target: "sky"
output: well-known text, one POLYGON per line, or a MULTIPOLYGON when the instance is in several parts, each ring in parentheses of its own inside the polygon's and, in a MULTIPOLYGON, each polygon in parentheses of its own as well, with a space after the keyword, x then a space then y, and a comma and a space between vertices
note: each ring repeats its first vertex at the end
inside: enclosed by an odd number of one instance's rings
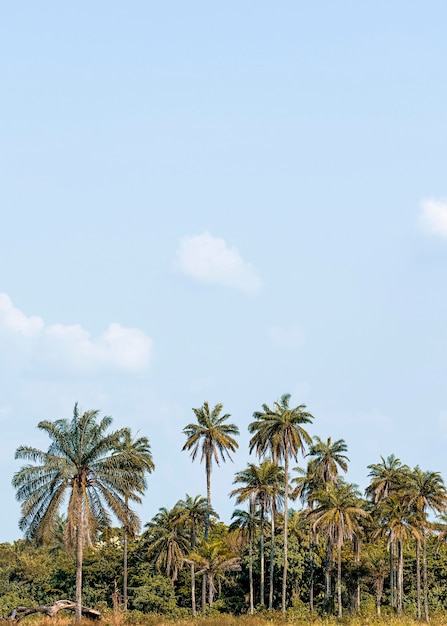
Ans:
POLYGON ((46 449, 50 441, 36 426, 41 420, 70 419, 75 404, 113 417, 113 428, 130 427, 133 433, 149 438, 156 467, 139 513, 143 526, 163 507, 172 507, 180 498, 206 493, 204 466, 183 451, 185 426, 194 420, 193 407, 222 403, 241 433, 235 459, 212 469, 212 505, 228 524, 236 502, 228 497, 236 473, 258 459, 248 454, 248 426, 255 412, 290 392, 293 407, 304 403, 314 418, 308 429, 311 436, 346 440, 350 462, 346 479, 364 489, 368 483, 368 466, 393 453, 404 463, 447 475, 447 322, 447 76, 446 3, 442 0, 280 2, 134 1, 25 2, 0 7, 0 213, 0 486, 5 516, 0 521, 0 543, 19 539, 20 508, 10 481, 23 462, 13 458, 19 444, 46 449))

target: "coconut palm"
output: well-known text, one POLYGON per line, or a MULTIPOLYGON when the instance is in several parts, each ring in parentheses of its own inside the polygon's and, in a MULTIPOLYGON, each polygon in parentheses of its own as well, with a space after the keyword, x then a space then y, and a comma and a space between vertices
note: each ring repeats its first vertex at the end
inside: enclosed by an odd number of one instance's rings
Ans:
MULTIPOLYGON (((426 513, 429 511, 440 514, 446 510, 447 504, 447 490, 443 480, 439 472, 423 471, 417 466, 409 473, 402 492, 408 505, 413 508, 420 514, 421 518, 420 534, 422 538, 423 584, 424 608, 425 620, 429 622, 428 601, 427 568, 426 539, 426 531, 429 526, 426 513)), ((418 534, 417 539, 417 569, 418 591, 417 595, 418 613, 418 619, 421 619, 420 582, 420 540, 418 534)))
POLYGON ((289 474, 289 462, 291 458, 297 460, 300 451, 304 456, 305 444, 311 444, 312 439, 302 425, 313 421, 313 416, 305 410, 305 405, 290 407, 290 394, 282 394, 280 401, 275 402, 271 409, 267 404, 262 405, 262 410, 253 414, 254 420, 249 426, 249 431, 252 435, 250 442, 250 453, 254 450, 260 456, 264 456, 270 452, 273 462, 284 460, 284 553, 282 595, 282 613, 286 612, 287 570, 288 560, 287 543, 288 532, 287 528, 288 518, 289 474))
POLYGON ((325 536, 329 538, 331 546, 336 546, 337 552, 337 585, 338 617, 342 618, 341 553, 345 540, 351 540, 356 536, 360 536, 362 532, 362 520, 369 519, 369 514, 362 506, 359 492, 356 486, 339 480, 336 484, 332 483, 326 483, 325 487, 315 492, 315 499, 318 507, 309 512, 314 531, 323 532, 325 536))
POLYGON ((17 491, 17 498, 21 503, 22 516, 18 525, 27 538, 43 542, 49 540, 54 523, 68 495, 67 518, 65 529, 65 538, 67 547, 76 549, 76 620, 81 621, 82 601, 82 569, 84 544, 96 536, 98 530, 110 526, 112 521, 109 511, 131 532, 136 532, 139 527, 139 518, 129 507, 128 502, 140 502, 144 487, 141 477, 128 455, 117 451, 125 430, 107 432, 113 420, 109 415, 99 419, 99 412, 94 409, 81 414, 75 403, 72 420, 40 421, 37 427, 49 436, 51 442, 47 452, 28 446, 20 446, 16 451, 15 458, 30 461, 14 475, 12 483, 17 491))
POLYGON ((208 540, 210 523, 211 501, 211 473, 213 458, 218 466, 221 460, 225 462, 227 457, 232 460, 230 452, 234 452, 239 447, 235 437, 240 433, 236 425, 226 423, 231 416, 228 414, 220 415, 223 408, 223 404, 217 404, 211 411, 207 401, 199 408, 192 408, 198 423, 190 423, 183 430, 188 439, 182 449, 191 451, 191 457, 194 462, 200 451, 200 462, 205 461, 207 490, 207 513, 205 522, 204 541, 208 540))
MULTIPOLYGON (((141 486, 144 490, 147 486, 146 479, 146 474, 150 474, 155 468, 150 445, 147 437, 143 437, 133 438, 130 428, 125 428, 119 445, 114 454, 120 454, 127 455, 129 461, 135 469, 136 474, 139 478, 141 482, 141 486)), ((127 611, 128 597, 127 591, 128 568, 128 541, 129 529, 124 525, 123 530, 123 600, 124 611, 127 611)), ((127 495, 125 499, 127 504, 127 495)))
POLYGON ((265 603, 265 598, 264 591, 265 585, 264 546, 265 524, 265 516, 267 508, 271 508, 272 500, 280 492, 284 479, 284 473, 283 469, 269 459, 265 459, 259 466, 250 462, 246 469, 241 471, 236 474, 233 484, 241 484, 242 486, 235 489, 230 492, 230 496, 235 496, 237 504, 250 500, 255 505, 259 505, 260 515, 260 603, 262 607, 265 603))

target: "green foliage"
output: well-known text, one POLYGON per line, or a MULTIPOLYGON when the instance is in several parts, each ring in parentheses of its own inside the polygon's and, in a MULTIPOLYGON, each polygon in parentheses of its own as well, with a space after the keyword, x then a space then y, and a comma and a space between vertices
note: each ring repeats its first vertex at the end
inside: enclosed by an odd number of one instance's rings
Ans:
POLYGON ((169 615, 177 613, 177 607, 173 583, 167 577, 160 575, 155 575, 147 578, 147 583, 134 589, 130 589, 133 593, 131 601, 131 606, 137 610, 147 613, 153 613, 169 615))

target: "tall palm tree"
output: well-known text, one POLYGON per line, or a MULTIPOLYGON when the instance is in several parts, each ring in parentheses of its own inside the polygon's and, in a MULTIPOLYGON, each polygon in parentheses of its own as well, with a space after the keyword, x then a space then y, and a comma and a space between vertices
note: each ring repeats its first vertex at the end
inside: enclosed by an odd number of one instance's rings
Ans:
POLYGON ((257 526, 259 522, 257 518, 254 503, 254 498, 251 496, 249 503, 249 509, 248 511, 237 509, 233 512, 232 517, 233 521, 229 528, 230 532, 233 532, 237 529, 241 531, 247 538, 249 554, 248 568, 249 570, 249 608, 250 614, 254 614, 254 597, 253 574, 253 544, 257 526))
POLYGON ((420 539, 420 530, 421 518, 420 514, 413 509, 411 509, 399 493, 395 492, 379 503, 375 510, 375 515, 379 526, 375 532, 375 537, 387 537, 389 550, 393 545, 397 546, 397 608, 398 618, 402 617, 403 603, 403 565, 404 545, 411 539, 420 539))
MULTIPOLYGON (((198 495, 193 498, 187 493, 185 499, 178 501, 174 508, 175 513, 179 523, 185 525, 188 529, 190 540, 190 550, 194 551, 197 544, 198 530, 204 526, 207 515, 207 500, 203 497, 198 495)), ((191 572, 191 605, 193 617, 197 614, 196 605, 195 578, 195 566, 193 562, 190 564, 191 572)), ((210 514, 216 517, 217 515, 212 509, 210 514)))
MULTIPOLYGON (((131 429, 125 428, 119 445, 114 454, 120 454, 127 455, 129 461, 135 469, 135 471, 139 476, 142 487, 145 489, 147 485, 146 480, 146 474, 152 473, 155 468, 150 445, 147 437, 132 437, 131 429)), ((128 541, 129 529, 124 525, 123 530, 123 599, 124 612, 127 610, 128 598, 128 541)), ((127 507, 128 499, 126 495, 125 499, 127 507)))
POLYGON ((286 613, 287 574, 288 558, 288 528, 289 462, 291 458, 297 460, 300 451, 304 456, 305 444, 311 444, 312 439, 302 425, 313 421, 313 416, 305 410, 305 405, 290 407, 290 394, 282 394, 280 401, 275 402, 271 409, 267 404, 262 405, 262 410, 253 414, 254 420, 249 426, 249 431, 252 435, 250 442, 250 453, 254 450, 259 456, 263 456, 270 452, 274 462, 284 460, 284 551, 282 597, 282 613, 286 613))
POLYGON ((267 509, 280 490, 284 481, 284 473, 283 469, 269 459, 265 459, 259 466, 250 462, 246 469, 236 473, 235 479, 232 484, 242 484, 242 486, 235 489, 230 492, 230 496, 236 496, 237 505, 249 499, 255 504, 259 505, 260 515, 260 603, 262 607, 265 603, 265 569, 264 546, 265 524, 265 515, 267 509))
POLYGON ((359 492, 356 486, 339 480, 337 484, 327 482, 324 488, 315 493, 315 498, 318 504, 316 509, 308 513, 313 521, 313 529, 323 531, 330 540, 330 545, 336 545, 337 551, 337 587, 338 617, 342 618, 341 552, 345 540, 351 540, 355 536, 359 537, 362 531, 361 521, 369 518, 369 514, 362 506, 359 492))
POLYGON ((213 458, 218 466, 221 460, 225 462, 227 457, 232 460, 230 452, 235 452, 238 446, 235 436, 239 435, 239 430, 236 425, 226 423, 231 416, 228 414, 220 415, 223 408, 222 403, 216 404, 211 411, 207 401, 201 407, 192 409, 197 419, 197 423, 190 423, 183 430, 188 440, 181 450, 190 450, 193 462, 200 452, 200 462, 205 461, 207 490, 207 514, 205 522, 204 538, 207 542, 209 534, 211 503, 211 473, 213 458))
MULTIPOLYGON (((424 611, 426 623, 429 621, 428 600, 427 567, 426 540, 426 530, 429 525, 427 519, 427 512, 431 511, 439 514, 447 510, 447 490, 440 473, 431 471, 422 471, 417 465, 410 473, 409 471, 403 490, 404 497, 409 506, 414 508, 420 514, 421 520, 420 532, 422 539, 423 581, 424 611)), ((417 536, 417 560, 418 596, 417 600, 418 608, 418 619, 421 618, 420 585, 420 565, 419 561, 420 549, 419 550, 420 540, 417 536)))
MULTIPOLYGON (((293 481, 297 483, 297 487, 301 500, 306 500, 309 510, 313 509, 313 502, 312 495, 318 489, 324 488, 325 483, 337 484, 340 469, 344 472, 347 472, 349 459, 344 453, 348 450, 344 440, 340 439, 333 442, 330 436, 325 442, 316 435, 307 455, 309 459, 306 473, 293 481)), ((311 526, 309 535, 310 547, 310 577, 309 592, 311 613, 313 610, 313 595, 314 591, 313 568, 313 531, 311 526)), ((331 571, 329 565, 330 559, 327 553, 325 573, 325 603, 328 604, 331 591, 331 571)), ((333 549, 328 540, 327 547, 328 552, 333 549)))
MULTIPOLYGON (((381 456, 381 462, 367 466, 370 471, 369 476, 371 480, 365 491, 366 496, 375 504, 384 503, 388 497, 395 495, 402 487, 410 468, 406 465, 404 465, 393 453, 385 459, 381 456)), ((395 602, 396 574, 394 553, 395 551, 395 545, 393 539, 389 544, 390 570, 391 605, 395 607, 395 602)))
POLYGON ((60 419, 53 422, 47 420, 39 422, 38 427, 50 437, 51 442, 47 452, 28 446, 20 446, 16 451, 15 458, 30 461, 14 475, 12 483, 17 491, 17 498, 21 503, 22 516, 18 525, 27 538, 33 538, 44 543, 50 536, 54 522, 68 495, 68 507, 65 537, 67 546, 76 549, 76 621, 80 621, 82 614, 82 569, 84 542, 90 542, 98 530, 112 525, 109 509, 123 525, 135 533, 139 527, 139 518, 128 506, 128 501, 139 502, 145 489, 140 474, 135 468, 128 455, 117 451, 123 436, 123 429, 107 433, 113 419, 108 415, 99 420, 99 412, 95 409, 80 414, 76 403, 72 420, 60 419))

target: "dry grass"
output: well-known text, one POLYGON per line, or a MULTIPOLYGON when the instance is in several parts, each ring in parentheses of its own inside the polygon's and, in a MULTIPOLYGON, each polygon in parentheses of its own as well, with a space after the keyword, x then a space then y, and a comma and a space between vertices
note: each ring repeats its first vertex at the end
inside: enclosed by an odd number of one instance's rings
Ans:
MULTIPOLYGON (((309 626, 394 626, 421 626, 421 622, 410 618, 398 619, 394 617, 384 617, 380 619, 374 616, 364 617, 357 616, 353 617, 347 616, 340 620, 334 617, 321 618, 317 617, 291 617, 283 618, 281 614, 245 616, 239 617, 224 615, 186 619, 173 620, 163 616, 151 615, 116 614, 110 613, 103 618, 99 623, 88 620, 83 620, 80 626, 137 626, 189 626, 309 626)), ((24 626, 70 626, 74 625, 74 617, 67 617, 60 615, 53 618, 34 616, 27 618, 24 626)), ((447 615, 431 617, 430 626, 447 626, 447 615)))

